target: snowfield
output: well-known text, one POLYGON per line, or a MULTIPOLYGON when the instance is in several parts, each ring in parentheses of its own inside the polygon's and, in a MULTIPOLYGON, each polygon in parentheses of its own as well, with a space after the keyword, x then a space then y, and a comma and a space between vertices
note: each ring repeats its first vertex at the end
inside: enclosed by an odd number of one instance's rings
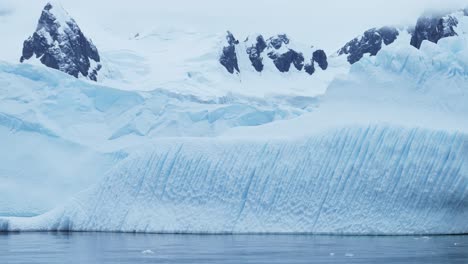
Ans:
MULTIPOLYGON (((248 54, 240 52, 253 43, 241 42, 237 48, 240 74, 229 74, 218 61, 224 42, 225 33, 172 28, 140 29, 130 36, 111 28, 91 27, 91 37, 101 53, 103 67, 98 82, 75 78, 39 64, 20 64, 2 50, 0 64, 0 231, 104 231, 178 233, 294 233, 384 235, 429 234, 468 234, 468 34, 468 17, 462 12, 454 12, 458 24, 455 36, 441 39, 437 44, 425 41, 419 50, 410 45, 411 35, 402 29, 393 45, 384 46, 376 56, 367 56, 352 66, 327 48, 329 68, 325 71, 319 70, 312 76, 298 72, 278 73, 272 61, 265 60, 265 69, 261 74, 252 69, 248 54)), ((17 22, 28 10, 21 1, 6 15, 0 15, 0 21, 17 22)), ((85 33, 91 24, 82 20, 87 16, 75 19, 85 33)), ((292 39, 291 46, 312 50, 311 46, 292 39)), ((32 22, 25 35, 33 31, 34 21, 29 17, 20 28, 32 22)), ((11 39, 24 41, 24 36, 15 31, 11 39)), ((238 32, 239 39, 255 32, 238 32)), ((9 41, 5 47, 15 50, 9 41)))

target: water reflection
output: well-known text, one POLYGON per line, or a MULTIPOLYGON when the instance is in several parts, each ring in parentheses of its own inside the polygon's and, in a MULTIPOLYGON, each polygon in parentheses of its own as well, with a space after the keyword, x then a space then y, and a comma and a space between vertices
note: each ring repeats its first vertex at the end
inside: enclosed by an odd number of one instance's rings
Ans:
POLYGON ((0 235, 0 263, 156 263, 445 263, 468 263, 468 236, 399 237, 364 237, 268 235, 246 235, 230 236, 208 235, 170 235, 148 234, 90 233, 9 233, 0 235))

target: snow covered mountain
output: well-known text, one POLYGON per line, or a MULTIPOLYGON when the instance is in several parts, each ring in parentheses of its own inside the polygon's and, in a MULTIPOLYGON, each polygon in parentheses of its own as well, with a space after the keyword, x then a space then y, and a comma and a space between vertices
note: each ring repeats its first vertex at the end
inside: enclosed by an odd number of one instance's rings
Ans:
POLYGON ((23 62, 30 59, 34 56, 43 64, 48 67, 56 69, 76 77, 83 76, 97 82, 98 71, 101 70, 100 57, 97 49, 91 41, 85 37, 78 25, 58 3, 53 3, 48 2, 44 8, 40 17, 36 30, 31 37, 24 41, 22 55, 20 61, 23 62))
MULTIPOLYGON (((420 17, 417 21, 415 26, 402 29, 398 29, 394 27, 383 27, 379 29, 374 28, 368 30, 361 36, 354 39, 349 42, 342 48, 338 52, 339 55, 347 55, 347 59, 350 64, 353 64, 362 59, 365 54, 369 54, 370 56, 374 56, 382 49, 383 45, 391 45, 399 36, 401 31, 411 34, 411 39, 410 44, 420 50, 423 41, 429 41, 435 43, 444 38, 455 36, 457 35, 455 28, 458 26, 457 14, 448 14, 444 13, 440 14, 429 13, 420 17)), ((466 9, 461 11, 465 17, 467 13, 466 9)))
POLYGON ((312 52, 305 57, 303 53, 295 50, 289 46, 291 41, 288 36, 284 34, 280 34, 266 39, 261 35, 256 35, 245 38, 244 45, 240 46, 240 42, 236 39, 232 33, 228 31, 226 37, 227 45, 224 47, 219 60, 229 73, 240 73, 238 58, 242 54, 247 54, 252 66, 256 71, 261 73, 265 67, 263 55, 272 61, 277 70, 282 73, 289 72, 292 66, 298 71, 304 71, 310 75, 315 74, 315 62, 322 70, 326 70, 328 67, 327 55, 324 51, 319 49, 312 52))
POLYGON ((258 78, 270 79, 272 75, 287 76, 294 79, 293 81, 288 78, 287 82, 299 82, 304 87, 309 85, 328 86, 334 78, 342 72, 346 72, 348 68, 342 61, 342 57, 346 57, 349 64, 355 64, 366 56, 375 56, 386 46, 392 46, 400 37, 399 43, 404 42, 420 50, 424 41, 428 41, 436 44, 442 39, 449 37, 457 36, 457 28, 459 24, 459 19, 465 17, 467 12, 465 9, 454 13, 429 13, 419 17, 415 25, 397 28, 392 26, 387 26, 379 28, 372 28, 347 43, 334 54, 328 57, 324 50, 301 44, 296 44, 285 34, 280 34, 267 38, 260 34, 249 35, 244 41, 237 40, 232 32, 227 31, 226 40, 219 57, 219 62, 231 75, 238 75, 241 82, 252 82, 253 77, 245 77, 254 72, 259 73, 258 78), (311 75, 318 75, 323 81, 315 82, 316 76, 311 76, 308 80, 296 75, 301 72, 311 75), (326 72, 331 64, 332 77, 324 77, 322 72, 318 73, 316 69, 326 72), (270 74, 264 77, 263 75, 267 70, 270 74), (410 39, 406 38, 409 34, 410 39))
MULTIPOLYGON (((456 234, 468 232, 468 121, 468 14, 465 10, 422 17, 414 25, 402 27, 378 27, 347 43, 336 52, 336 47, 314 47, 309 43, 303 44, 292 35, 268 33, 244 35, 233 30, 227 33, 169 29, 134 30, 139 33, 121 38, 104 30, 89 27, 99 48, 99 78, 94 82, 36 64, 0 61, 0 137, 8 139, 1 149, 0 192, 0 230, 50 230, 212 233, 252 233, 403 234, 456 234), (28 190, 26 198, 16 194, 28 190), (112 39, 105 43, 100 37, 112 39)), ((88 53, 68 52, 93 43, 79 41, 60 44, 60 39, 76 36, 70 33, 56 39, 63 61, 72 61, 88 53)), ((60 33, 56 4, 45 10, 47 26, 36 33, 40 46, 45 36, 60 33)), ((48 57, 54 55, 52 46, 47 46, 48 57)), ((70 65, 78 69, 87 63, 70 65)))

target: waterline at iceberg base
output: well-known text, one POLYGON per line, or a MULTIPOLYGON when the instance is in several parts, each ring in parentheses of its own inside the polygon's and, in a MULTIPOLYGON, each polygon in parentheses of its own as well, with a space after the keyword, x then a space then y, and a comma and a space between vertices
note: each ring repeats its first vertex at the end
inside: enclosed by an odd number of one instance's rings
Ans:
POLYGON ((326 130, 298 139, 235 140, 231 139, 170 139, 160 140, 129 157, 109 173, 102 182, 70 200, 66 205, 40 216, 29 218, 0 218, 0 228, 5 231, 100 231, 178 233, 297 233, 385 235, 430 234, 468 234, 468 134, 421 128, 408 128, 382 124, 365 126, 352 126, 326 130))

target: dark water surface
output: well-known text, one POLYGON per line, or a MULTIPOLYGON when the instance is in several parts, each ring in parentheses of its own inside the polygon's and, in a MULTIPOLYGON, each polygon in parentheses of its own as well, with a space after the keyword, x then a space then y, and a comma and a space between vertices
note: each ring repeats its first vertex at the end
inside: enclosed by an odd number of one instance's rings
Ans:
POLYGON ((153 234, 87 233, 0 233, 0 263, 45 263, 49 264, 58 263, 210 263, 444 263, 468 263, 468 236, 395 237, 353 237, 331 236, 285 235, 165 235, 153 234))

